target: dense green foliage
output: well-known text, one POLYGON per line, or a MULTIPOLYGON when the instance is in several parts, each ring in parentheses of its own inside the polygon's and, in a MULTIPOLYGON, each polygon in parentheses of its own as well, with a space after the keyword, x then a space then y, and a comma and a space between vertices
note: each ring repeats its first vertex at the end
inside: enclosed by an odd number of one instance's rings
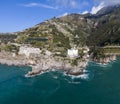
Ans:
POLYGON ((104 52, 102 49, 97 49, 93 51, 93 58, 96 59, 104 58, 105 57, 104 52))
POLYGON ((78 60, 77 59, 73 59, 71 63, 72 66, 77 66, 78 64, 78 60))

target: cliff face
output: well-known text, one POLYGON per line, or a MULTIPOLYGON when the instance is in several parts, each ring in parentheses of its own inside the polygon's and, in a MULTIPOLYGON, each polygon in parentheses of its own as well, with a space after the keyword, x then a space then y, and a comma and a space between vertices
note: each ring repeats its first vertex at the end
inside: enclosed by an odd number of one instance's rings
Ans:
POLYGON ((115 61, 117 59, 116 55, 107 55, 106 57, 97 59, 95 58, 92 60, 94 61, 101 64, 105 65, 111 62, 111 61, 115 61))

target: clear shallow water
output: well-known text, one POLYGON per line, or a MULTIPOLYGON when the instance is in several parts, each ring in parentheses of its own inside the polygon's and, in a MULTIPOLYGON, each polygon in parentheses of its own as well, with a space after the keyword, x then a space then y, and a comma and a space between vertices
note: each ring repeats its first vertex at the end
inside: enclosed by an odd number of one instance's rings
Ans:
POLYGON ((29 71, 27 70, 32 70, 28 67, 18 67, 12 66, 0 65, 0 104, 120 104, 120 59, 117 60, 117 61, 105 66, 98 65, 94 63, 90 63, 88 67, 87 68, 86 74, 80 78, 75 78, 66 76, 61 72, 52 72, 46 73, 36 77, 28 78, 24 77, 24 75, 29 71))

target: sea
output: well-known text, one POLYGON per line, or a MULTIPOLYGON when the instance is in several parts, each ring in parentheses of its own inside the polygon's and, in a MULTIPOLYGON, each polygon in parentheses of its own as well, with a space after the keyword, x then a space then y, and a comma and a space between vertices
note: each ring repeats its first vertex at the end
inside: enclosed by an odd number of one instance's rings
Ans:
POLYGON ((32 69, 29 67, 24 66, 22 67, 18 66, 14 66, 0 65, 0 104, 120 104, 120 58, 117 59, 117 60, 107 65, 103 65, 97 64, 93 62, 89 62, 89 63, 83 75, 81 75, 77 77, 65 75, 62 71, 55 71, 47 72, 43 74, 33 77, 25 77, 26 73, 32 69))

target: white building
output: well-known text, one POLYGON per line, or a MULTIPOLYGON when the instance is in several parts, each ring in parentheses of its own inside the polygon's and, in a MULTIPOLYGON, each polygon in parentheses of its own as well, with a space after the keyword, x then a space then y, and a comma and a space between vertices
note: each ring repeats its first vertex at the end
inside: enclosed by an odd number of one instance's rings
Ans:
POLYGON ((78 49, 72 48, 73 49, 68 49, 68 55, 71 59, 72 58, 78 57, 78 49))
POLYGON ((40 52, 41 52, 39 48, 29 47, 25 46, 21 46, 19 49, 19 54, 26 55, 26 57, 29 57, 31 53, 32 54, 40 54, 40 52))

